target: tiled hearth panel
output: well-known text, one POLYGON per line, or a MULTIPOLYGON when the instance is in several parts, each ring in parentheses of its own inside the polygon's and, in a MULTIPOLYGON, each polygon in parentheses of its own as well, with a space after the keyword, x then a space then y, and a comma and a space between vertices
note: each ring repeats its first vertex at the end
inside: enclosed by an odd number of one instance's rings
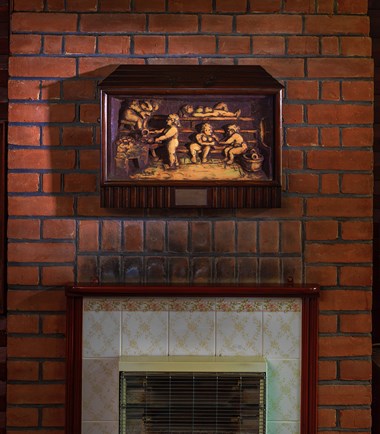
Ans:
POLYGON ((82 420, 83 434, 118 434, 118 358, 122 355, 151 355, 264 356, 268 363, 268 390, 267 433, 300 434, 300 395, 301 319, 301 299, 261 298, 132 298, 84 299, 83 326, 83 391, 82 420))

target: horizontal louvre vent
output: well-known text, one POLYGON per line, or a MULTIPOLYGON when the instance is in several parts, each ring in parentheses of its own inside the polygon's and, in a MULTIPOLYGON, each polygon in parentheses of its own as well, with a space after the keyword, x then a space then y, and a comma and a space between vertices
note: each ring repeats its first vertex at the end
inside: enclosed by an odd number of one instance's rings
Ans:
POLYGON ((200 372, 190 373, 164 373, 120 372, 120 434, 177 434, 188 433, 201 434, 224 433, 240 433, 265 434, 265 373, 204 373, 200 372))

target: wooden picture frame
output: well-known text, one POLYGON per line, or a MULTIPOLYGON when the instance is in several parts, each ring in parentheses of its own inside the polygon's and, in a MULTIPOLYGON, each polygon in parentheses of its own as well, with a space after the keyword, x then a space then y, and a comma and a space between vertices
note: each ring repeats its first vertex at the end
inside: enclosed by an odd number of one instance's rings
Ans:
POLYGON ((80 284, 66 287, 67 307, 66 323, 67 327, 66 336, 66 434, 81 434, 82 416, 82 390, 83 302, 84 298, 89 297, 97 298, 128 297, 229 297, 239 298, 256 297, 300 298, 302 302, 301 396, 300 434, 317 434, 317 389, 318 367, 318 327, 319 309, 318 305, 320 290, 319 285, 310 284, 306 285, 241 285, 158 285, 105 285, 80 284))
POLYGON ((279 207, 281 202, 282 85, 259 66, 121 65, 99 85, 101 100, 101 139, 102 143, 101 178, 101 206, 114 208, 256 208, 279 207))

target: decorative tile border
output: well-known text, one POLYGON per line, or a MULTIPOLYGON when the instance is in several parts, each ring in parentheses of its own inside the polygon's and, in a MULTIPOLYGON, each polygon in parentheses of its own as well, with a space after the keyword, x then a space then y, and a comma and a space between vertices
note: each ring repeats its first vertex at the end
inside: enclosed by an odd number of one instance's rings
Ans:
POLYGON ((298 298, 261 298, 257 297, 247 298, 233 298, 229 297, 219 298, 174 298, 132 297, 126 298, 108 298, 96 299, 88 298, 84 299, 84 311, 93 311, 97 312, 104 311, 117 311, 144 312, 148 311, 157 312, 161 311, 190 312, 208 312, 212 311, 227 312, 301 312, 302 301, 298 298))

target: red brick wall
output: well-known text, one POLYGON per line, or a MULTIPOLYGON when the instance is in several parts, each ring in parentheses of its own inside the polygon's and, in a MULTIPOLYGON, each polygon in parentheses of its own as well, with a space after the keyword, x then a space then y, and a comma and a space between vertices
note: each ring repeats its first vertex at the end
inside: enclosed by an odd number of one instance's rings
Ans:
POLYGON ((10 74, 9 230, 8 425, 16 433, 59 433, 63 430, 65 301, 62 286, 66 281, 185 282, 235 282, 278 281, 293 277, 295 281, 316 282, 322 284, 320 344, 319 432, 370 432, 371 275, 372 253, 372 124, 373 76, 366 1, 350 0, 65 0, 14 0, 12 23, 10 74), (109 211, 99 208, 99 104, 95 84, 120 63, 213 63, 260 64, 285 84, 283 165, 284 197, 282 209, 270 210, 204 211, 109 211))

